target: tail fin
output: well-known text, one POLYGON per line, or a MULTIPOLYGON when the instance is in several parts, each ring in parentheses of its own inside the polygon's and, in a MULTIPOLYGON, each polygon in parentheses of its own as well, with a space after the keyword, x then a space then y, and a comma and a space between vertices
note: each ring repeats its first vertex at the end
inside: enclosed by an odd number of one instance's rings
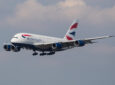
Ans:
POLYGON ((69 29, 66 34, 64 38, 64 39, 69 40, 74 40, 76 35, 76 30, 78 26, 78 20, 75 20, 71 25, 69 28, 69 29))

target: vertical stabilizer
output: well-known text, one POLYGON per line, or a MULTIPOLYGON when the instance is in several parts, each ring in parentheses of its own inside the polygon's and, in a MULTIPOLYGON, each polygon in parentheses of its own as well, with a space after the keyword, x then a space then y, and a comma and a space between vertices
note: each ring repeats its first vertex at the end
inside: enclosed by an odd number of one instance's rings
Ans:
POLYGON ((66 34, 64 38, 64 39, 69 40, 74 40, 76 35, 76 30, 78 27, 78 20, 75 20, 71 25, 69 28, 69 29, 66 34))

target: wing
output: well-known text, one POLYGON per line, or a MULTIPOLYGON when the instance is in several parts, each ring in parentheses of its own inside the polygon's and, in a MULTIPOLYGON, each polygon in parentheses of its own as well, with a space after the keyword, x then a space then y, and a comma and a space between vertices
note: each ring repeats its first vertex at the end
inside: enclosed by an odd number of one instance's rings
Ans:
POLYGON ((106 38, 115 37, 115 36, 101 36, 101 37, 89 38, 83 39, 83 42, 84 40, 86 44, 91 44, 96 42, 92 42, 95 40, 102 39, 106 38))
POLYGON ((73 40, 71 41, 65 41, 61 42, 47 43, 42 44, 44 43, 39 44, 41 43, 36 43, 33 45, 37 48, 36 49, 47 51, 53 50, 58 51, 65 50, 69 48, 73 48, 74 46, 74 42, 76 41, 73 40))
POLYGON ((78 40, 66 40, 61 42, 47 43, 42 44, 44 43, 35 43, 34 45, 35 47, 45 51, 53 50, 58 51, 69 49, 75 47, 81 47, 85 45, 86 44, 90 44, 95 43, 94 40, 107 38, 114 37, 112 36, 104 36, 100 37, 90 38, 78 40))

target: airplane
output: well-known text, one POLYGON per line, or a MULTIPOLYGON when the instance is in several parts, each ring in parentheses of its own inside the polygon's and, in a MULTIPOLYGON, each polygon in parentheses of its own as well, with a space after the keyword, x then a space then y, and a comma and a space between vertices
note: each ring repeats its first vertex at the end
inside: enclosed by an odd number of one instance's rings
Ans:
POLYGON ((64 38, 49 37, 49 36, 40 35, 28 33, 18 33, 14 35, 10 42, 11 42, 10 44, 6 43, 3 46, 3 48, 7 51, 19 52, 22 49, 26 49, 33 50, 34 53, 32 54, 33 56, 38 55, 37 51, 40 51, 40 56, 48 55, 52 55, 59 51, 63 51, 69 49, 71 49, 75 47, 82 47, 86 45, 87 44, 91 44, 95 43, 94 40, 108 38, 113 37, 115 36, 104 36, 92 38, 81 39, 79 40, 75 40, 76 32, 77 27, 78 29, 78 20, 76 20, 70 25, 69 29, 65 35, 64 38))

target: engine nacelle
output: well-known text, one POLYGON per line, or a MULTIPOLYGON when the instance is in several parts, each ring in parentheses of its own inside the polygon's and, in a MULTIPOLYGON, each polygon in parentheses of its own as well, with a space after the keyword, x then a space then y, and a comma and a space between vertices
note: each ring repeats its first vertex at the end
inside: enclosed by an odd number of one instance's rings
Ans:
POLYGON ((75 45, 79 47, 85 46, 86 43, 84 41, 80 40, 76 41, 75 40, 75 45))
POLYGON ((3 48, 7 51, 11 51, 12 49, 12 45, 7 45, 9 44, 3 46, 3 48))
POLYGON ((62 48, 62 44, 60 43, 56 43, 52 45, 52 48, 55 49, 61 49, 62 48))
POLYGON ((20 51, 20 47, 14 46, 10 44, 7 44, 2 47, 7 51, 12 51, 16 52, 20 51))

